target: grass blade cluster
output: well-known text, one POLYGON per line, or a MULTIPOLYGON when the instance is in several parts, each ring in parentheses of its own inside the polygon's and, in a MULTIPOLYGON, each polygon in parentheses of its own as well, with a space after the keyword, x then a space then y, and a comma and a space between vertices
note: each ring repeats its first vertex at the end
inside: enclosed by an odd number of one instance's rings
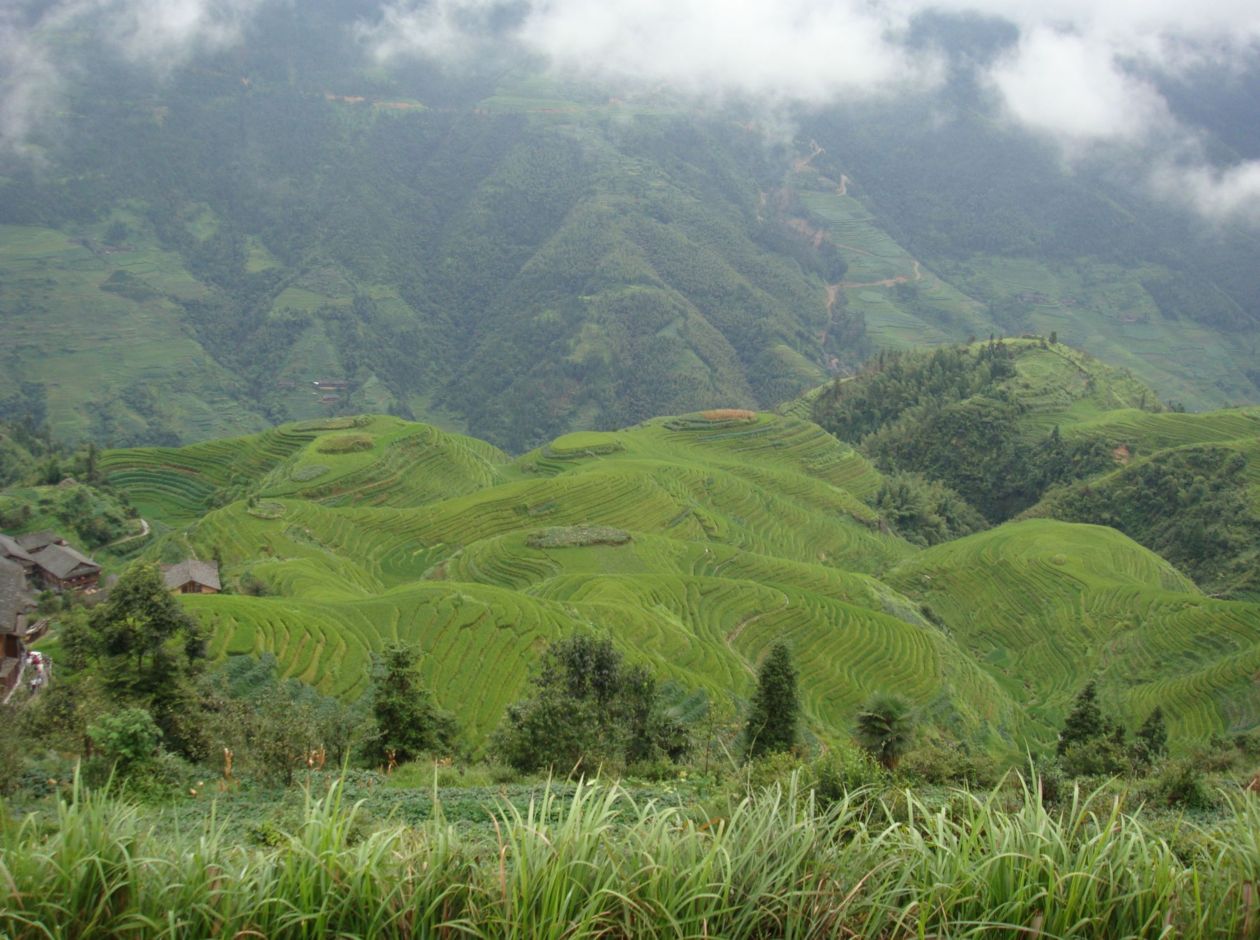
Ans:
POLYGON ((365 832, 356 806, 347 805, 337 785, 322 799, 308 798, 302 825, 275 847, 230 845, 213 819, 197 837, 158 840, 135 807, 114 797, 77 790, 52 819, 28 818, 0 832, 0 936, 15 938, 354 937, 393 938, 464 937, 870 937, 1260 937, 1256 884, 1260 866, 1260 813, 1253 798, 1239 799, 1228 822, 1210 830, 1189 827, 1180 852, 1105 795, 1076 793, 1066 806, 1051 810, 1029 785, 1010 809, 1008 790, 984 796, 959 792, 942 808, 929 808, 912 793, 886 804, 859 790, 825 809, 793 784, 743 799, 718 816, 637 799, 619 786, 587 782, 565 797, 549 792, 522 810, 505 804, 485 828, 456 828, 438 814, 418 828, 392 827, 365 832))

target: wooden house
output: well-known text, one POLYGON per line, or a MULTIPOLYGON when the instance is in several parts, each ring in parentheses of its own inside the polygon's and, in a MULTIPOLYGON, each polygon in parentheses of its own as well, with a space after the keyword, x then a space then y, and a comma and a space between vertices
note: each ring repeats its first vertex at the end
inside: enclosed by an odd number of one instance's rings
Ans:
POLYGON ((40 549, 29 552, 35 563, 35 574, 45 588, 58 591, 70 590, 87 591, 94 590, 98 585, 102 567, 90 558, 62 541, 50 543, 40 549))
POLYGON ((28 551, 22 546, 18 540, 0 533, 0 557, 19 565, 27 575, 32 573, 35 567, 35 561, 28 551))
POLYGON ((177 564, 162 566, 163 579, 168 590, 181 594, 218 594, 221 590, 221 585, 218 566, 214 563, 195 560, 187 560, 177 564))
POLYGON ((22 665, 27 652, 26 644, 39 637, 48 624, 46 620, 31 620, 31 615, 35 608, 34 602, 26 590, 26 573, 21 565, 5 559, 0 559, 0 700, 6 699, 20 680, 22 665))

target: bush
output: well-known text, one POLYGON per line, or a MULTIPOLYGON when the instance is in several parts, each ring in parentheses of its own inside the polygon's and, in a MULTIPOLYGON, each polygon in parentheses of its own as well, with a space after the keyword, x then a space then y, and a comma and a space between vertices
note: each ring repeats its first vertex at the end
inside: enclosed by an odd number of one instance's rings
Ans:
POLYGON ((1069 777, 1103 777, 1129 773, 1131 769, 1128 750, 1122 742, 1111 736, 1105 736, 1071 745, 1060 756, 1062 769, 1069 777))
POLYGON ((827 805, 842 800, 849 792, 865 788, 882 789, 888 781, 888 775, 875 759, 863 750, 846 749, 827 754, 815 761, 811 768, 815 781, 814 785, 821 803, 827 805))
POLYGON ((490 744, 491 753, 522 772, 547 771, 559 774, 590 774, 600 769, 607 771, 661 758, 680 760, 690 745, 686 728, 665 709, 655 679, 642 666, 628 665, 609 640, 576 633, 553 643, 544 653, 532 682, 532 696, 510 705, 490 744))
POLYGON ((989 788, 996 784, 1001 774, 995 762, 985 754, 978 754, 956 741, 933 741, 922 744, 907 752, 898 768, 906 777, 926 783, 939 785, 950 784, 989 788))
POLYGON ((1166 764, 1150 784, 1149 794, 1155 803, 1172 808, 1202 811, 1214 808, 1215 801, 1206 785, 1204 774, 1198 761, 1193 758, 1183 758, 1166 764))
POLYGON ((1040 791, 1041 800, 1044 805, 1051 806, 1059 803, 1069 792, 1068 779, 1056 757, 1035 757, 1031 763, 1031 777, 1040 791))
POLYGON ((101 717, 88 728, 88 735, 101 754, 123 773, 156 757, 159 750, 162 733, 147 710, 136 707, 130 707, 101 717))

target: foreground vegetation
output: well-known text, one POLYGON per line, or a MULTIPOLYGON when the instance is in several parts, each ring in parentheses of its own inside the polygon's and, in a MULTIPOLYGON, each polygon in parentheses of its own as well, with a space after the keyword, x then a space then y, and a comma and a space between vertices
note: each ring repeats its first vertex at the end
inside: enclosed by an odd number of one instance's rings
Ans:
POLYGON ((1152 937, 1256 937, 1260 928, 1254 892, 1260 864, 1260 808, 1251 797, 1237 798, 1227 821, 1206 828, 1185 824, 1166 838, 1111 798, 1074 792, 1060 808, 1046 807, 1034 782, 985 795, 957 791, 938 809, 909 793, 884 802, 859 789, 829 800, 793 781, 712 809, 641 801, 620 786, 583 782, 565 799, 548 792, 524 808, 501 804, 485 827, 470 829, 447 822, 440 813, 417 827, 390 825, 367 832, 336 784, 321 798, 309 797, 300 823, 269 847, 247 848, 231 842, 212 819, 200 832, 158 839, 138 807, 110 796, 76 789, 51 821, 33 817, 0 830, 0 932, 9 937, 367 937, 730 937, 1152 937))

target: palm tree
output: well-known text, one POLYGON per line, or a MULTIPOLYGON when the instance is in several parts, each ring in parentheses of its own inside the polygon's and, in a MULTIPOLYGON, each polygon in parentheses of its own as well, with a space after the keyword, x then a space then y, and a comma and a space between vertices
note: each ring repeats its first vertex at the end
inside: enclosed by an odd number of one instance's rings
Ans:
POLYGON ((892 770, 911 743, 914 723, 909 702, 899 695, 884 693, 874 694, 858 713, 856 733, 859 742, 885 769, 892 770))

